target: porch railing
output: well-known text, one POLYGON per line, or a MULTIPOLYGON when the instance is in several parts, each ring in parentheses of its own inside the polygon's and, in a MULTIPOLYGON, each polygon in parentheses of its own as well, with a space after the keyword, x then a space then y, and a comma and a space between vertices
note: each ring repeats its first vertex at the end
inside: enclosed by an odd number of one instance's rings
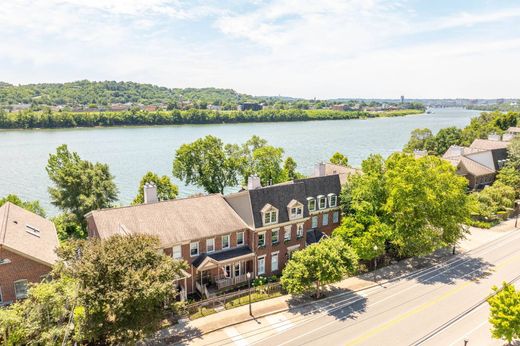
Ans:
POLYGON ((243 275, 239 275, 234 277, 220 277, 215 280, 217 287, 219 290, 223 288, 239 284, 247 281, 247 277, 244 273, 243 275))

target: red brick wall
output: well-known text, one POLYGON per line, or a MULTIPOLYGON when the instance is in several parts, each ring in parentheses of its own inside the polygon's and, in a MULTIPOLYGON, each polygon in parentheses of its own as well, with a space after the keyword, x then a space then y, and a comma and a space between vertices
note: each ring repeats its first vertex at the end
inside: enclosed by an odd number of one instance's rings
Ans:
POLYGON ((14 253, 3 248, 0 248, 0 258, 5 259, 10 259, 11 263, 0 265, 0 285, 4 302, 9 301, 15 301, 14 281, 25 279, 33 283, 37 283, 41 281, 41 276, 48 274, 52 268, 50 267, 14 253))
MULTIPOLYGON (((306 235, 306 231, 311 229, 312 219, 308 219, 304 224, 304 236, 301 240, 296 239, 296 235, 297 223, 292 225, 291 234, 291 239, 289 242, 285 243, 283 239, 285 230, 283 226, 278 226, 274 225, 271 229, 265 231, 266 237, 266 244, 265 248, 258 248, 258 234, 264 231, 257 231, 255 235, 254 247, 253 250, 258 257, 265 255, 265 272, 264 276, 268 276, 280 274, 288 260, 288 248, 300 244, 299 250, 305 248, 306 235), (271 266, 271 254, 279 250, 278 259, 278 271, 272 271, 271 266), (272 230, 279 228, 279 236, 280 242, 276 245, 272 245, 272 230)), ((333 215, 334 211, 328 211, 323 213, 315 214, 318 218, 318 229, 329 236, 331 236, 333 230, 338 227, 341 221, 341 214, 340 212, 337 224, 333 222, 333 215), (324 226, 323 223, 323 216, 326 212, 329 216, 328 225, 324 226)))

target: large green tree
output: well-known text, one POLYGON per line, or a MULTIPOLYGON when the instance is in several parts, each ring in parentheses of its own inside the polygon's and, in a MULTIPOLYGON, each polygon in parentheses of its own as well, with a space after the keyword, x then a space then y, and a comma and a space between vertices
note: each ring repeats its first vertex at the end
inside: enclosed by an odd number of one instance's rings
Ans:
POLYGON ((144 185, 147 183, 154 183, 157 188, 157 192, 159 201, 175 199, 178 194, 178 187, 174 184, 173 184, 168 176, 160 176, 152 172, 147 172, 143 177, 140 182, 138 189, 138 193, 131 204, 135 205, 144 203, 144 185))
POLYGON ((287 157, 283 165, 283 169, 286 180, 290 180, 301 179, 305 177, 305 176, 296 170, 297 168, 297 164, 295 160, 291 157, 287 157))
POLYGON ((260 179, 263 186, 274 184, 286 181, 288 179, 282 166, 283 158, 283 149, 267 145, 254 150, 253 155, 253 171, 260 179))
POLYGON ((72 278, 78 283, 77 304, 78 308, 75 312, 75 339, 79 341, 87 341, 94 344, 126 344, 133 343, 158 329, 165 315, 165 304, 172 306, 177 294, 173 284, 175 279, 182 277, 181 269, 187 269, 187 264, 183 261, 177 261, 156 250, 160 249, 159 239, 144 235, 133 235, 131 236, 114 236, 108 239, 76 240, 59 249, 58 254, 61 260, 55 268, 55 275, 72 278))
POLYGON ((330 159, 330 163, 347 167, 349 166, 349 164, 347 156, 344 155, 339 152, 335 152, 331 158, 330 159))
POLYGON ((43 217, 47 216, 46 215, 45 211, 38 201, 25 201, 16 195, 12 194, 10 194, 2 198, 0 198, 0 206, 1 206, 7 202, 10 202, 20 207, 39 215, 43 217))
POLYGON ((339 281, 348 275, 353 275, 357 268, 358 259, 355 253, 348 244, 340 240, 342 239, 327 238, 320 241, 294 253, 293 257, 289 261, 283 271, 281 281, 282 286, 290 293, 297 294, 303 293, 314 289, 316 298, 320 297, 324 286, 339 281))
POLYGON ((110 173, 108 165, 100 163, 93 163, 81 159, 77 153, 69 151, 67 145, 62 145, 57 148, 56 154, 50 154, 46 170, 53 185, 48 188, 51 199, 51 203, 59 208, 65 213, 69 213, 75 216, 77 222, 85 226, 84 215, 93 210, 103 208, 111 207, 116 200, 118 191, 114 182, 114 178, 110 173))
POLYGON ((499 339, 505 339, 510 344, 515 339, 520 339, 520 292, 515 289, 514 285, 504 282, 501 287, 493 287, 494 295, 487 300, 490 306, 490 314, 489 321, 492 326, 492 337, 499 339))
POLYGON ((407 152, 412 152, 415 150, 424 150, 431 151, 433 146, 433 139, 434 137, 430 129, 426 128, 421 129, 416 129, 412 131, 410 138, 404 149, 407 152))
POLYGON ((466 233, 462 225, 469 217, 471 204, 466 193, 466 182, 464 178, 457 176, 452 165, 435 156, 417 158, 409 154, 395 153, 385 161, 379 156, 370 157, 362 163, 363 174, 354 176, 343 189, 341 202, 344 215, 341 226, 332 233, 352 245, 361 258, 367 260, 383 254, 387 249, 397 256, 411 256, 425 254, 439 247, 455 244, 466 233))
POLYGON ((186 184, 193 184, 203 188, 209 193, 224 193, 225 187, 231 186, 235 186, 238 182, 239 163, 237 162, 236 149, 231 150, 231 146, 226 148, 222 140, 213 136, 209 135, 188 144, 184 144, 177 150, 174 158, 172 171, 174 176, 186 182, 186 184))
POLYGON ((460 239, 464 237, 465 230, 462 224, 468 219, 470 211, 469 204, 469 199, 466 193, 467 180, 457 175, 454 168, 450 163, 435 156, 428 156, 417 159, 409 155, 397 153, 390 156, 386 163, 387 169, 385 173, 388 195, 384 209, 394 230, 393 241, 402 255, 409 256, 425 254, 439 247, 453 245, 460 239))

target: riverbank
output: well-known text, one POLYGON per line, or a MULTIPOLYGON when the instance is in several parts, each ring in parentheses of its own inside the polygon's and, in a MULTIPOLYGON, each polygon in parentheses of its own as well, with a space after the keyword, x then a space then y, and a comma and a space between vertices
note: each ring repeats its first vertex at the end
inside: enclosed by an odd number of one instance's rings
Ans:
POLYGON ((57 112, 45 111, 24 111, 9 113, 0 113, 0 129, 42 129, 89 127, 145 126, 156 125, 212 124, 235 123, 253 123, 325 120, 338 120, 361 119, 383 117, 396 117, 417 114, 423 114, 425 110, 413 109, 392 110, 376 112, 358 111, 312 110, 271 110, 249 111, 217 111, 192 109, 190 110, 155 111, 134 110, 117 112, 73 112, 61 111, 57 112))

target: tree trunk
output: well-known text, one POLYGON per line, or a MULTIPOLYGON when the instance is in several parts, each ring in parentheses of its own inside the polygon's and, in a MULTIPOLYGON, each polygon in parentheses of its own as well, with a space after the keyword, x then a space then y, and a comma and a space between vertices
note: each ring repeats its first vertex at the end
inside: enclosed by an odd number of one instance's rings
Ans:
POLYGON ((316 299, 319 299, 320 297, 320 282, 318 281, 316 281, 316 299))

